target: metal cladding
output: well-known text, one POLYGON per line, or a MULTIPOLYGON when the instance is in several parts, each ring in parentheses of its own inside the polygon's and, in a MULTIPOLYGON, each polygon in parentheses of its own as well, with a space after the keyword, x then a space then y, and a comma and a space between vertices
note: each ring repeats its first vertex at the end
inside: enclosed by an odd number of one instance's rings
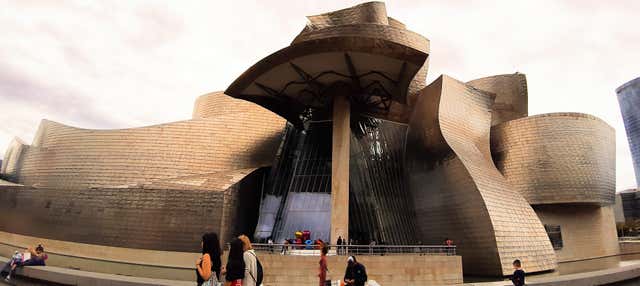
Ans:
POLYGON ((612 205, 615 200, 615 130, 603 121, 591 115, 576 113, 551 113, 514 120, 494 126, 491 131, 491 143, 492 155, 497 166, 507 180, 531 205, 548 204, 587 203, 601 205, 612 205))
MULTIPOLYGON (((308 17, 308 24, 289 46, 261 60, 236 79, 224 93, 211 93, 197 99, 191 120, 123 130, 86 130, 44 120, 31 146, 14 139, 5 155, 0 172, 0 209, 6 211, 0 230, 54 239, 115 246, 164 250, 193 251, 203 231, 218 231, 224 241, 239 233, 254 234, 254 239, 274 238, 278 243, 299 230, 310 230, 314 239, 336 242, 338 235, 367 243, 372 240, 389 244, 440 244, 448 238, 454 241, 467 274, 504 276, 512 272, 512 260, 520 259, 529 273, 555 269, 558 262, 614 255, 618 252, 612 206, 615 181, 615 142, 613 128, 590 114, 560 113, 528 117, 527 88, 525 74, 496 75, 464 83, 444 75, 425 87, 429 47, 428 39, 407 30, 402 23, 387 16, 384 3, 372 2, 333 12, 308 17)), ((617 89, 638 175, 640 150, 640 78, 617 89)))
POLYGON ((32 145, 27 145, 17 139, 12 142, 3 159, 2 177, 26 185, 21 188, 0 189, 0 208, 8 212, 0 223, 0 230, 15 233, 53 239, 114 246, 175 251, 193 251, 198 249, 194 243, 204 230, 216 230, 223 239, 228 241, 233 235, 253 232, 258 216, 259 194, 254 191, 260 188, 264 175, 263 166, 271 165, 285 122, 281 118, 259 106, 216 92, 198 98, 194 112, 194 119, 145 127, 116 130, 92 130, 76 128, 45 120, 41 124, 32 145), (29 212, 17 211, 28 207, 29 212))
POLYGON ((467 82, 467 85, 491 93, 495 94, 495 99, 492 108, 492 126, 504 122, 528 116, 528 96, 526 75, 519 73, 509 74, 492 76, 478 79, 467 82))
POLYGON ((233 82, 224 93, 254 102, 273 111, 299 127, 304 116, 311 109, 317 114, 330 107, 333 97, 338 89, 346 89, 353 108, 357 108, 360 112, 395 121, 406 122, 408 114, 407 104, 424 84, 429 46, 428 39, 405 29, 401 22, 387 18, 384 2, 370 2, 334 12, 308 17, 309 23, 289 46, 268 56, 251 67, 233 82))
MULTIPOLYGON (((274 114, 256 105, 232 98, 220 93, 213 93, 198 101, 200 107, 205 101, 214 101, 220 110, 224 110, 226 106, 235 111, 214 116, 144 127, 113 130, 95 130, 76 128, 51 121, 43 120, 36 134, 32 145, 25 145, 16 140, 5 155, 3 175, 21 184, 55 188, 72 188, 107 187, 148 184, 158 180, 176 179, 180 177, 206 174, 267 166, 271 163, 285 122, 274 114)), ((195 114, 201 116, 205 111, 195 114)))
POLYGON ((628 82, 621 86, 616 90, 621 111, 631 151, 634 167, 637 185, 640 186, 640 77, 628 82))
POLYGON ((407 148, 407 159, 409 184, 416 210, 416 222, 421 236, 428 241, 443 241, 446 237, 455 238, 458 252, 462 255, 465 273, 506 275, 512 271, 512 262, 516 259, 522 260, 529 272, 551 270, 557 266, 553 249, 543 227, 532 208, 522 196, 512 188, 492 163, 489 145, 489 135, 491 124, 491 108, 494 96, 446 76, 441 76, 424 90, 418 99, 409 124, 407 148))

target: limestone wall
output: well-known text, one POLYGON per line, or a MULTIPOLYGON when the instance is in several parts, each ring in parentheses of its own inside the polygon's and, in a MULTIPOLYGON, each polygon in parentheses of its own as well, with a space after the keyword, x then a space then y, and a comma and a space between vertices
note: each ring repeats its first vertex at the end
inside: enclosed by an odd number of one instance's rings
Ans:
POLYGON ((533 207, 543 224, 558 225, 561 227, 561 232, 563 244, 563 248, 555 251, 558 258, 559 262, 563 262, 610 256, 619 254, 619 248, 614 214, 612 205, 603 207, 590 205, 542 205, 533 207))
POLYGON ((491 134, 491 152, 496 165, 510 184, 533 205, 559 203, 588 203, 605 205, 614 204, 615 182, 615 130, 603 121, 591 115, 575 113, 552 113, 513 120, 493 127, 491 134))
POLYGON ((219 233, 222 239, 227 241, 234 236, 253 233, 257 218, 259 190, 262 171, 256 171, 233 185, 225 191, 142 188, 53 189, 10 187, 0 188, 0 208, 2 212, 0 223, 0 231, 57 240, 122 247, 171 251, 199 251, 202 233, 213 231, 219 233))
MULTIPOLYGON (((358 256, 357 260, 365 265, 369 279, 374 280, 381 285, 449 285, 462 283, 462 264, 459 256, 428 256, 406 255, 388 255, 386 256, 358 256)), ((318 285, 318 256, 291 256, 271 255, 264 253, 258 253, 260 259, 265 271, 265 285, 318 285)), ((344 277, 346 266, 346 256, 328 256, 329 280, 340 280, 344 277)))
MULTIPOLYGON (((132 276, 195 281, 194 262, 200 254, 193 252, 171 252, 95 245, 53 240, 13 234, 0 231, 0 256, 11 256, 15 248, 22 248, 40 243, 44 244, 50 256, 48 265, 78 269, 91 272, 110 273, 132 276)), ((382 285, 449 285, 462 283, 462 266, 460 256, 445 256, 388 255, 384 256, 360 256, 356 258, 365 265, 370 279, 375 280, 382 285)), ((263 252, 256 253, 264 267, 264 285, 317 285, 318 256, 285 256, 263 252)), ((329 278, 333 280, 342 279, 346 266, 346 256, 328 256, 328 265, 330 272, 329 278)), ((223 254, 223 264, 226 259, 223 254)))

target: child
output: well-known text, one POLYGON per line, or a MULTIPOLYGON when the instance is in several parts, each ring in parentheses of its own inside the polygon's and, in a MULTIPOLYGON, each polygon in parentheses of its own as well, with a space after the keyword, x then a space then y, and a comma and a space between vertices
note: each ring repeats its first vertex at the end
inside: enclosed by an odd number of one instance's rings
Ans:
POLYGON ((521 261, 517 259, 513 261, 513 266, 515 270, 512 277, 511 278, 511 282, 512 280, 514 286, 524 286, 525 284, 525 272, 522 270, 521 265, 521 261))

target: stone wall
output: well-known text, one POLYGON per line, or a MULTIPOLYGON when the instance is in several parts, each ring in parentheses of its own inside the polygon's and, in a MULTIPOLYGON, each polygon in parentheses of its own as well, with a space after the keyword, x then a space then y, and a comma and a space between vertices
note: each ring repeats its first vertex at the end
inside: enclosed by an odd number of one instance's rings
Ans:
POLYGON ((172 251, 198 251, 203 232, 216 231, 224 241, 243 233, 251 234, 254 230, 257 217, 257 208, 262 171, 256 171, 224 192, 219 191, 167 189, 129 188, 59 189, 39 189, 15 187, 0 187, 0 207, 3 211, 0 227, 1 231, 58 240, 123 247, 172 251))
MULTIPOLYGON (((461 256, 437 256, 397 255, 388 255, 386 256, 358 256, 357 260, 365 265, 369 279, 374 280, 381 285, 450 285, 463 283, 461 256)), ((318 256, 291 256, 271 255, 264 253, 257 253, 265 271, 265 285, 318 285, 318 256)), ((346 267, 346 256, 327 256, 329 272, 328 278, 332 280, 342 280, 344 276, 346 267)))
POLYGON ((603 207, 590 205, 541 205, 533 207, 543 224, 556 225, 560 225, 563 244, 563 248, 555 251, 558 258, 559 262, 563 262, 610 256, 619 254, 619 250, 613 206, 607 206, 603 207))
POLYGON ((493 127, 491 131, 491 147, 492 155, 497 167, 511 185, 533 205, 557 203, 589 203, 603 205, 613 204, 615 200, 615 130, 603 121, 591 115, 575 113, 551 113, 513 120, 493 127))
MULTIPOLYGON (((173 252, 93 245, 18 235, 0 231, 0 256, 11 256, 15 248, 22 248, 40 243, 44 244, 50 256, 48 265, 94 272, 119 274, 130 276, 195 281, 194 262, 200 254, 195 252, 173 252)), ((445 285, 462 283, 462 266, 460 256, 418 255, 387 255, 383 256, 360 256, 356 258, 365 265, 370 279, 375 280, 382 285, 445 285)), ((257 254, 265 270, 265 285, 318 285, 317 275, 319 256, 285 256, 259 251, 257 254)), ((328 256, 329 278, 335 281, 343 278, 346 265, 346 256, 328 256)), ((227 255, 222 255, 223 264, 227 255)))

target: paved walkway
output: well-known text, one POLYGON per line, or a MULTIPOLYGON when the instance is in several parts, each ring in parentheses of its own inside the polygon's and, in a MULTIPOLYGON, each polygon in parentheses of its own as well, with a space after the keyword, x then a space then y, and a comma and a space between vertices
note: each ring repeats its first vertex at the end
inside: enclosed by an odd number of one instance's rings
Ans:
MULTIPOLYGON (((29 266, 20 268, 16 272, 18 285, 40 286, 49 285, 97 285, 120 286, 148 286, 155 285, 178 286, 193 286, 195 282, 189 281, 182 281, 136 277, 132 277, 120 275, 90 272, 50 266, 29 266), (19 276, 40 280, 41 281, 23 281, 19 276), (49 281, 54 283, 41 284, 49 281)), ((0 257, 0 265, 5 263, 9 260, 4 257, 0 257)), ((3 280, 0 283, 6 284, 3 280)))

